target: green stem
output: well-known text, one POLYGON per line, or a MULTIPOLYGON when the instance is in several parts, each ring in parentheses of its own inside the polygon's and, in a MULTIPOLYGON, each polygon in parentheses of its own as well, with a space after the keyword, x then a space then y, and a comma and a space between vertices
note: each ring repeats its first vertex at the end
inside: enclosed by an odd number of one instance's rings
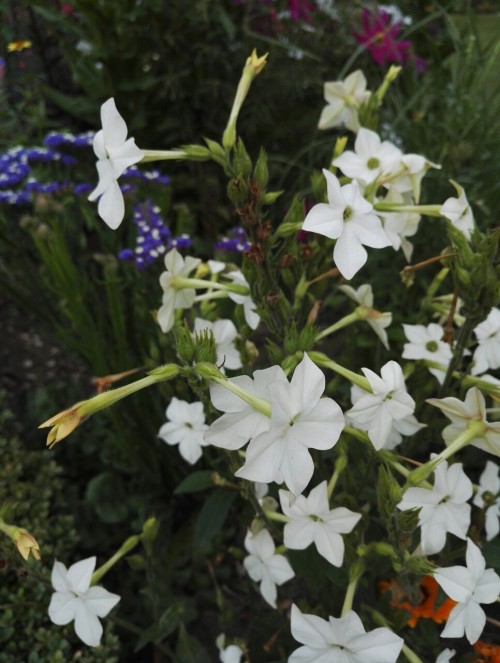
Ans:
POLYGON ((330 369, 346 378, 353 383, 356 384, 370 393, 372 393, 371 386, 366 378, 352 371, 343 367, 326 356, 322 353, 313 351, 308 353, 311 360, 320 367, 330 369))
POLYGON ((410 663, 423 663, 422 659, 405 644, 404 644, 401 651, 410 663))
POLYGON ((290 522, 290 518, 284 515, 267 509, 263 509, 263 511, 267 519, 273 521, 286 523, 290 522))
POLYGON ((210 290, 222 290, 226 292, 231 292, 245 296, 250 294, 250 292, 247 286, 228 283, 223 283, 194 278, 178 277, 174 276, 171 281, 171 286, 177 289, 191 288, 192 289, 199 289, 204 288, 210 290))
POLYGON ((228 296, 229 295, 225 292, 221 291, 216 291, 218 292, 208 292, 204 294, 195 296, 194 302, 199 302, 209 300, 227 298, 228 296))
POLYGON ((341 612, 341 617, 344 617, 352 608, 354 597, 359 580, 361 576, 359 575, 349 582, 341 612))
POLYGON ((374 210, 382 212, 409 213, 416 213, 436 217, 441 217, 439 210, 441 205, 401 205, 397 203, 377 202, 374 206, 374 210))
POLYGON ((332 325, 319 333, 316 337, 315 342, 318 342, 330 334, 335 332, 363 318, 362 317, 357 307, 354 312, 342 318, 332 325))
POLYGON ((475 321, 468 319, 466 319, 460 330, 453 357, 449 364, 445 377, 439 392, 439 397, 445 394, 454 373, 460 365, 471 334, 476 325, 475 321))
POLYGON ((183 150, 142 150, 144 155, 141 161, 143 163, 164 160, 183 160, 187 158, 188 154, 183 150))
POLYGON ((136 547, 141 540, 141 535, 133 535, 126 540, 115 554, 106 562, 102 565, 92 574, 91 585, 97 584, 106 573, 124 556, 136 547))

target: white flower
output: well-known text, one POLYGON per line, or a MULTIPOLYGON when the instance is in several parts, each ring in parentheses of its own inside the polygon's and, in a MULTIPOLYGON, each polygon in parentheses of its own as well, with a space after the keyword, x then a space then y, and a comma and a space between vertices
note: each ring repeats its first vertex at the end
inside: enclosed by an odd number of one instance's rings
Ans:
POLYGON ((384 174, 395 170, 401 162, 402 152, 395 145, 388 141, 382 141, 376 132, 361 127, 357 135, 354 146, 354 151, 345 151, 340 156, 333 160, 332 165, 339 168, 346 176, 354 179, 364 186, 368 186, 384 174))
POLYGON ((380 220, 377 215, 372 212, 373 208, 371 204, 363 198, 361 191, 356 182, 341 187, 337 178, 327 170, 322 170, 327 181, 328 204, 320 203, 314 206, 307 215, 302 227, 304 230, 314 232, 336 240, 333 257, 335 263, 342 275, 347 279, 351 279, 367 261, 367 253, 363 245, 375 248, 382 248, 390 245, 390 241, 383 228, 380 220))
MULTIPOLYGON (((241 295, 233 292, 229 292, 228 295, 231 300, 238 304, 243 305, 245 319, 249 327, 254 330, 258 327, 260 320, 260 316, 255 312, 256 306, 250 295, 241 295)), ((240 270, 236 270, 225 275, 236 285, 240 285, 248 287, 250 286, 240 270)))
POLYGON ((193 333, 198 333, 204 330, 208 330, 212 331, 216 345, 218 362, 226 368, 234 370, 242 367, 240 355, 234 344, 236 338, 238 333, 234 324, 231 320, 227 319, 219 320, 213 322, 200 318, 195 318, 193 333))
MULTIPOLYGON (((431 323, 426 327, 423 325, 413 325, 403 324, 404 331, 409 343, 405 344, 403 350, 402 357, 406 359, 417 360, 430 360, 447 367, 453 355, 450 345, 442 340, 444 332, 442 327, 435 323, 431 323)), ((436 377, 440 384, 444 382, 445 371, 435 368, 427 369, 436 377)))
POLYGON ((76 634, 88 646, 95 647, 99 645, 103 631, 102 626, 98 618, 106 616, 119 601, 120 597, 107 591, 103 587, 90 585, 96 562, 96 557, 91 557, 74 564, 67 569, 61 562, 55 561, 52 571, 51 580, 55 591, 52 595, 48 611, 49 617, 54 624, 65 625, 73 621, 76 634))
POLYGON ((396 506, 401 510, 420 508, 419 517, 419 524, 422 530, 421 537, 421 544, 422 552, 427 555, 434 554, 442 550, 446 542, 446 533, 449 532, 465 541, 470 523, 471 507, 467 502, 473 494, 472 483, 464 472, 461 462, 449 466, 444 461, 436 467, 434 485, 432 489, 416 487, 410 488, 404 493, 402 501, 396 506))
POLYGON ((441 166, 430 161, 421 155, 413 154, 402 155, 400 166, 391 174, 384 178, 383 184, 387 189, 402 193, 412 192, 415 201, 418 203, 420 196, 420 188, 422 179, 430 168, 436 168, 440 170, 441 166))
POLYGON ((197 462, 202 455, 202 451, 201 447, 209 444, 204 439, 204 433, 208 427, 205 421, 203 404, 200 402, 189 403, 173 397, 166 411, 168 422, 162 425, 157 435, 170 445, 174 445, 179 444, 179 453, 188 463, 193 464, 197 462))
POLYGON ((464 403, 455 397, 448 397, 441 399, 427 399, 428 403, 442 410, 452 423, 443 430, 442 434, 447 446, 451 444, 469 425, 473 421, 484 423, 486 429, 470 441, 471 445, 500 457, 500 422, 487 422, 484 396, 477 388, 473 387, 467 391, 464 403))
POLYGON ((280 490, 279 494, 282 512, 291 519, 284 527, 284 543, 287 548, 303 550, 314 543, 319 553, 333 565, 337 567, 342 566, 344 555, 344 544, 341 534, 350 533, 360 519, 362 515, 343 507, 330 510, 327 493, 327 482, 324 481, 310 491, 308 498, 300 494, 292 504, 293 497, 288 491, 280 490))
POLYGON ((372 288, 370 284, 363 284, 356 290, 349 286, 343 284, 339 289, 349 296, 354 301, 360 305, 363 309, 364 318, 375 332, 385 347, 389 349, 387 334, 385 330, 392 322, 392 314, 388 312, 381 313, 373 308, 373 304, 374 298, 372 288))
POLYGON ((314 471, 314 463, 307 448, 324 450, 332 448, 336 443, 344 426, 344 418, 340 407, 331 398, 321 398, 325 388, 325 379, 322 372, 305 353, 303 359, 297 367, 290 383, 282 378, 268 384, 268 393, 271 406, 271 418, 269 431, 261 433, 251 440, 246 453, 245 465, 236 472, 236 476, 250 480, 268 483, 274 481, 279 484, 285 482, 287 486, 295 495, 299 495, 309 483, 314 471))
POLYGON ((171 330, 175 321, 175 309, 188 309, 193 305, 196 293, 194 289, 190 288, 175 288, 175 277, 187 278, 192 271, 197 268, 201 261, 199 259, 188 256, 184 259, 175 248, 166 254, 164 259, 167 272, 163 272, 160 277, 160 284, 164 292, 163 295, 162 305, 158 311, 157 315, 157 319, 163 332, 167 332, 171 330))
POLYGON ((117 110, 113 97, 101 105, 101 113, 102 129, 96 133, 93 143, 94 152, 98 158, 97 167, 99 178, 98 186, 89 194, 89 200, 94 201, 100 196, 98 207, 98 212, 101 217, 110 228, 115 229, 121 224, 124 216, 124 200, 117 180, 128 167, 140 161, 145 154, 136 146, 133 138, 127 139, 127 125, 117 110))
POLYGON ((326 129, 335 127, 344 124, 350 131, 357 132, 360 128, 358 114, 358 110, 362 103, 366 102, 370 96, 370 92, 366 90, 366 78, 361 70, 356 70, 347 76, 344 81, 328 82, 324 84, 324 97, 327 105, 322 111, 318 125, 318 129, 326 129))
POLYGON ((487 461, 484 471, 480 476, 478 490, 474 496, 473 503, 477 507, 486 509, 485 520, 486 540, 490 541, 496 537, 500 530, 500 525, 499 521, 500 515, 500 479, 498 473, 498 467, 493 461, 487 461), (488 499, 485 501, 484 493, 489 493, 488 499))
POLYGON ((390 629, 383 627, 375 629, 367 633, 358 615, 351 610, 344 616, 338 619, 330 616, 328 622, 314 615, 303 614, 296 605, 292 605, 291 614, 291 631, 294 638, 304 645, 293 652, 289 658, 287 663, 395 663, 404 643, 403 639, 393 633, 390 629))
POLYGON ((489 604, 494 602, 499 598, 500 590, 500 578, 493 569, 486 569, 485 561, 479 549, 469 538, 467 542, 466 561, 467 567, 457 566, 436 569, 433 575, 441 587, 450 598, 458 603, 451 611, 441 637, 449 637, 454 638, 461 637, 465 634, 470 643, 474 644, 479 638, 484 628, 486 621, 486 616, 479 604, 484 603, 489 604))
POLYGON ((478 375, 490 369, 495 369, 500 367, 500 309, 494 307, 488 315, 488 317, 474 329, 478 344, 473 356, 474 365, 471 371, 473 375, 478 375))
POLYGON ((251 579, 260 583, 260 592, 267 603, 275 609, 277 594, 276 585, 280 585, 293 578, 295 574, 287 559, 282 555, 276 555, 274 542, 269 532, 265 528, 253 536, 248 530, 244 543, 246 549, 250 554, 243 559, 243 564, 251 579))
POLYGON ((221 272, 225 269, 226 265, 227 264, 221 261, 212 260, 208 260, 207 264, 211 273, 211 274, 215 275, 221 272))
POLYGON ((402 420, 413 413, 415 408, 415 402, 407 392, 401 367, 395 361, 390 361, 381 368, 381 378, 368 368, 361 368, 369 383, 373 393, 365 392, 354 402, 352 407, 346 414, 367 431, 370 439, 376 449, 383 448, 390 433, 394 421, 402 420))
POLYGON ((234 645, 225 646, 226 640, 225 634, 220 634, 216 640, 216 644, 219 650, 219 657, 221 663, 240 663, 243 653, 242 649, 238 646, 233 644, 234 645))
POLYGON ((446 200, 439 210, 440 214, 451 222, 453 226, 463 232, 467 239, 469 239, 474 228, 474 218, 463 188, 452 180, 450 180, 457 192, 458 198, 451 197, 446 200))
MULTIPOLYGON (((248 403, 220 385, 211 383, 210 388, 211 399, 214 407, 226 413, 211 424, 205 435, 205 440, 212 445, 230 450, 240 449, 251 439, 263 432, 268 431, 270 426, 270 418, 255 409, 248 403)), ((278 365, 267 369, 255 371, 252 379, 248 376, 239 376, 228 380, 258 398, 269 400, 268 385, 280 380, 288 384, 285 374, 278 365)))
MULTIPOLYGON (((378 212, 379 216, 383 218, 383 226, 386 233, 390 240, 393 249, 397 251, 401 248, 407 261, 411 260, 413 249, 413 245, 407 238, 415 235, 418 230, 421 215, 410 212, 396 212, 378 212)), ((413 203, 408 194, 401 194, 391 189, 382 202, 388 202, 412 205, 413 203)))
POLYGON ((450 663, 451 658, 455 655, 456 651, 457 650, 452 650, 447 648, 440 653, 436 659, 435 663, 450 663))

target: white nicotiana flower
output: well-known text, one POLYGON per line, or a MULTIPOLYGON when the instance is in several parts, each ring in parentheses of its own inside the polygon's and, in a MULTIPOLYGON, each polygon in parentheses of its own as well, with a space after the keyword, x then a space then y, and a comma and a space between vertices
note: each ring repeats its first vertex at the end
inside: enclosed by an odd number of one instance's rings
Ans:
POLYGON ((98 158, 97 167, 99 178, 98 186, 89 194, 89 200, 94 201, 100 197, 98 205, 98 212, 101 217, 110 228, 115 229, 121 224, 125 213, 123 195, 118 184, 117 180, 128 167, 142 160, 144 153, 136 146, 133 138, 127 139, 127 125, 117 110, 113 97, 101 105, 101 113, 102 129, 95 134, 93 144, 94 152, 98 158))
MULTIPOLYGON (((269 430, 261 433, 252 439, 247 449, 244 466, 237 471, 235 475, 252 481, 284 483, 295 495, 299 495, 309 483, 314 471, 314 464, 308 448, 323 450, 331 449, 336 443, 344 426, 344 418, 340 407, 331 398, 321 398, 325 388, 325 379, 322 372, 305 353, 303 359, 297 367, 290 383, 282 377, 268 385, 268 396, 271 406, 271 418, 269 430)), ((278 373, 283 371, 276 367, 278 373)))
POLYGON ((445 462, 441 462, 434 471, 435 481, 432 489, 416 487, 410 488, 404 493, 402 501, 396 506, 401 510, 406 510, 420 508, 419 517, 419 524, 421 528, 421 544, 422 552, 427 555, 434 554, 442 550, 446 542, 446 533, 449 532, 465 541, 470 523, 471 506, 467 503, 473 492, 472 483, 463 470, 462 463, 457 463, 450 466, 445 462))
MULTIPOLYGON (((226 414, 213 422, 205 434, 205 439, 209 444, 229 450, 241 449, 250 439, 270 429, 270 418, 252 407, 251 405, 220 385, 211 382, 210 387, 211 399, 214 407, 226 414)), ((280 380, 286 384, 289 384, 280 366, 275 366, 267 369, 259 370, 254 372, 253 379, 248 376, 241 376, 230 378, 230 382, 245 390, 257 398, 269 400, 268 386, 280 380)))
POLYGON ((212 260, 208 260, 207 263, 211 274, 215 275, 224 271, 225 268, 227 264, 221 261, 212 260))
POLYGON ((321 555, 334 566, 338 567, 342 566, 344 555, 344 542, 341 534, 346 534, 351 532, 362 516, 342 506, 331 510, 328 503, 327 482, 324 481, 310 491, 308 498, 300 494, 293 502, 293 497, 288 491, 280 490, 279 494, 282 511, 290 520, 284 527, 284 545, 290 549, 304 549, 313 543, 321 555))
POLYGON ((105 617, 120 600, 119 596, 111 593, 99 586, 90 586, 96 563, 96 557, 92 557, 73 564, 68 570, 61 562, 55 561, 52 571, 51 580, 55 591, 52 595, 48 611, 49 617, 55 625, 66 625, 73 621, 76 634, 86 645, 96 648, 100 643, 103 631, 99 618, 105 617))
POLYGON ((463 188, 452 180, 450 180, 457 192, 458 198, 451 197, 446 200, 439 210, 440 214, 451 222, 454 227, 463 232, 467 239, 470 239, 471 234, 474 229, 474 218, 463 188))
MULTIPOLYGON (((413 435, 427 425, 419 423, 413 414, 410 414, 399 420, 393 420, 391 428, 381 448, 392 450, 402 442, 403 436, 407 437, 413 435)), ((362 396, 366 394, 366 391, 357 385, 351 385, 351 399, 353 403, 357 402, 362 396)), ((361 422, 353 420, 351 425, 368 433, 369 426, 369 422, 362 424, 361 422)))
POLYGON ((166 416, 169 421, 161 426, 158 436, 170 445, 179 445, 179 453, 188 463, 193 464, 197 462, 202 454, 202 446, 209 444, 204 439, 204 433, 209 426, 205 423, 205 418, 203 404, 200 402, 189 403, 173 397, 169 405, 166 410, 166 416))
POLYGON ((350 286, 344 285, 338 288, 359 305, 363 309, 362 313, 364 318, 375 332, 385 347, 389 349, 387 334, 385 330, 392 322, 392 313, 388 312, 381 313, 373 308, 374 297, 371 285, 367 284, 363 284, 356 290, 350 286))
POLYGON ((389 629, 385 627, 377 628, 367 633, 358 615, 352 611, 338 619, 330 616, 328 622, 314 615, 303 614, 296 605, 292 605, 291 616, 291 631, 294 638, 303 645, 292 653, 287 663, 395 663, 404 643, 403 639, 396 635, 389 629))
POLYGON ((175 321, 175 309, 188 309, 193 305, 196 294, 195 290, 191 288, 175 288, 175 277, 186 278, 197 268, 201 261, 199 259, 188 256, 184 259, 175 248, 166 254, 164 260, 167 271, 163 272, 160 277, 160 284, 164 292, 163 293, 162 305, 158 311, 157 315, 157 319, 163 332, 167 332, 171 330, 175 321))
POLYGON ((239 353, 234 344, 234 342, 238 334, 237 330, 233 322, 228 319, 218 320, 213 322, 200 318, 195 318, 193 333, 198 333, 204 330, 212 331, 217 350, 218 362, 226 368, 234 370, 238 369, 242 367, 241 358, 239 353))
POLYGON ((347 76, 344 81, 328 82, 324 84, 324 97, 327 105, 322 111, 318 125, 318 129, 326 129, 335 127, 344 124, 350 131, 357 132, 360 128, 358 114, 358 110, 362 103, 366 102, 370 96, 370 92, 366 90, 366 78, 361 70, 356 70, 347 76))
POLYGON ((263 529, 254 535, 248 530, 244 543, 246 549, 250 554, 243 559, 243 564, 251 579, 260 583, 260 591, 264 599, 271 607, 276 608, 277 591, 276 586, 284 583, 293 578, 295 574, 287 559, 282 555, 275 554, 275 547, 273 539, 267 530, 263 529))
POLYGON ((384 174, 396 170, 401 161, 402 153, 393 143, 381 140, 377 133, 365 128, 361 128, 357 135, 354 146, 354 151, 345 151, 340 156, 333 160, 332 165, 339 168, 346 176, 355 180, 364 187, 371 184, 384 174))
POLYGON ((499 469, 497 464, 491 461, 487 461, 484 471, 480 476, 478 490, 474 496, 473 503, 477 507, 486 509, 485 518, 486 540, 491 541, 497 536, 500 530, 500 479, 498 471, 499 469))
POLYGON ((401 157, 401 164, 395 171, 384 178, 383 184, 388 190, 392 190, 402 194, 412 192, 415 201, 418 203, 420 195, 421 180, 430 168, 441 169, 440 165, 432 162, 420 155, 414 154, 406 154, 401 157))
POLYGON ((486 319, 474 329, 478 344, 473 356, 473 367, 471 371, 473 375, 478 375, 490 369, 496 369, 500 367, 500 309, 494 307, 489 313, 486 319))
POLYGON ((493 569, 486 569, 485 560, 479 549, 469 538, 467 542, 466 561, 467 567, 457 566, 436 569, 433 575, 437 582, 448 596, 457 603, 450 613, 445 627, 441 634, 441 637, 457 638, 465 635, 471 644, 477 642, 484 628, 486 621, 486 616, 479 604, 483 603, 487 604, 494 603, 500 596, 500 578, 493 569))
POLYGON ((448 648, 447 648, 440 653, 436 659, 435 663, 450 663, 451 659, 455 654, 457 650, 452 650, 448 648))
POLYGON ((467 443, 500 457, 500 422, 487 422, 486 417, 485 398, 478 388, 473 387, 467 391, 464 402, 454 397, 448 397, 441 399, 427 399, 428 403, 442 410, 452 423, 443 430, 442 434, 446 444, 448 446, 473 423, 481 423, 485 425, 483 429, 467 443))
POLYGON ((220 663, 240 663, 243 653, 242 649, 238 646, 233 644, 226 647, 226 638, 225 634, 220 634, 216 640, 216 644, 219 650, 220 663))
MULTIPOLYGON (((233 292, 229 292, 228 295, 231 300, 238 304, 243 305, 245 319, 249 327, 254 330, 258 327, 260 320, 260 316, 255 312, 256 306, 250 295, 241 295, 233 292)), ((249 288, 249 285, 241 271, 237 270, 225 275, 236 285, 241 285, 249 288)))
POLYGON ((394 421, 400 421, 413 414, 415 407, 415 401, 407 392, 401 367, 395 361, 390 361, 381 368, 381 378, 368 368, 361 368, 369 383, 373 393, 363 391, 362 395, 354 402, 352 408, 345 414, 368 432, 368 436, 376 449, 383 448, 391 431, 394 421))
POLYGON ((363 245, 375 248, 383 248, 391 245, 390 241, 382 226, 380 219, 373 211, 373 206, 363 196, 359 187, 355 182, 341 187, 337 178, 327 170, 322 170, 327 181, 328 204, 320 203, 314 206, 307 215, 302 227, 304 230, 314 232, 336 240, 333 256, 335 264, 343 276, 347 279, 351 279, 367 261, 367 253, 363 245))
MULTIPOLYGON (((435 323, 430 323, 427 327, 423 325, 415 325, 403 324, 404 331, 409 343, 405 344, 403 350, 402 357, 406 359, 417 360, 429 360, 441 364, 446 368, 451 360, 453 355, 450 345, 442 340, 444 332, 442 327, 435 323)), ((445 370, 429 367, 428 369, 435 378, 442 384, 445 376, 445 370)))
MULTIPOLYGON (((383 226, 394 250, 402 250, 407 262, 410 262, 413 250, 413 244, 406 238, 414 236, 417 232, 421 216, 419 214, 411 212, 395 212, 377 212, 383 221, 383 226)), ((409 194, 401 194, 391 189, 382 202, 387 202, 411 205, 413 200, 408 200, 409 194)))

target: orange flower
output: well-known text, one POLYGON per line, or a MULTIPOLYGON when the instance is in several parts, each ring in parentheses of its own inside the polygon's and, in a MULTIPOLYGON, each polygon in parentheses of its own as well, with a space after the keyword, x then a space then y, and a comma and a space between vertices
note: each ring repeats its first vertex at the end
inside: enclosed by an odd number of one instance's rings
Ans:
POLYGON ((96 390, 98 394, 102 393, 108 389, 112 384, 120 380, 125 377, 133 374, 139 372, 140 368, 132 369, 116 374, 112 374, 107 376, 99 377, 92 377, 92 383, 96 386, 96 390))
POLYGON ((31 47, 32 46, 32 42, 28 40, 15 40, 17 41, 10 42, 7 46, 8 52, 20 52, 31 47))
POLYGON ((474 663, 500 663, 500 646, 480 641, 477 641, 474 646, 474 651, 478 656, 474 659, 474 663))
POLYGON ((421 579, 420 586, 420 602, 416 605, 410 601, 408 596, 401 587, 395 580, 383 581, 378 584, 381 591, 390 591, 393 597, 390 603, 395 608, 407 611, 411 615, 407 622, 408 627, 415 627, 420 618, 431 619, 439 624, 445 622, 456 602, 448 598, 438 606, 435 605, 438 593, 439 586, 435 579, 431 576, 425 576, 421 579))

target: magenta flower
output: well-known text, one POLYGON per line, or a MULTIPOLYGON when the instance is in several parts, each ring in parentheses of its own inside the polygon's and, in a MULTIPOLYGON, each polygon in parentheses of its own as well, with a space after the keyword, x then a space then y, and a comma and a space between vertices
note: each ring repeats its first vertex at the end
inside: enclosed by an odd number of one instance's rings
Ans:
POLYGON ((295 21, 302 20, 306 22, 311 22, 311 14, 315 12, 317 8, 314 3, 307 0, 288 0, 288 7, 290 12, 290 16, 291 20, 295 21))
POLYGON ((363 32, 354 33, 354 38, 368 50, 376 64, 383 66, 387 63, 396 63, 404 65, 412 61, 418 73, 424 72, 427 62, 412 52, 412 45, 410 41, 398 39, 401 31, 402 21, 396 21, 391 24, 392 18, 390 13, 382 9, 378 9, 375 13, 364 8, 362 18, 363 32))

